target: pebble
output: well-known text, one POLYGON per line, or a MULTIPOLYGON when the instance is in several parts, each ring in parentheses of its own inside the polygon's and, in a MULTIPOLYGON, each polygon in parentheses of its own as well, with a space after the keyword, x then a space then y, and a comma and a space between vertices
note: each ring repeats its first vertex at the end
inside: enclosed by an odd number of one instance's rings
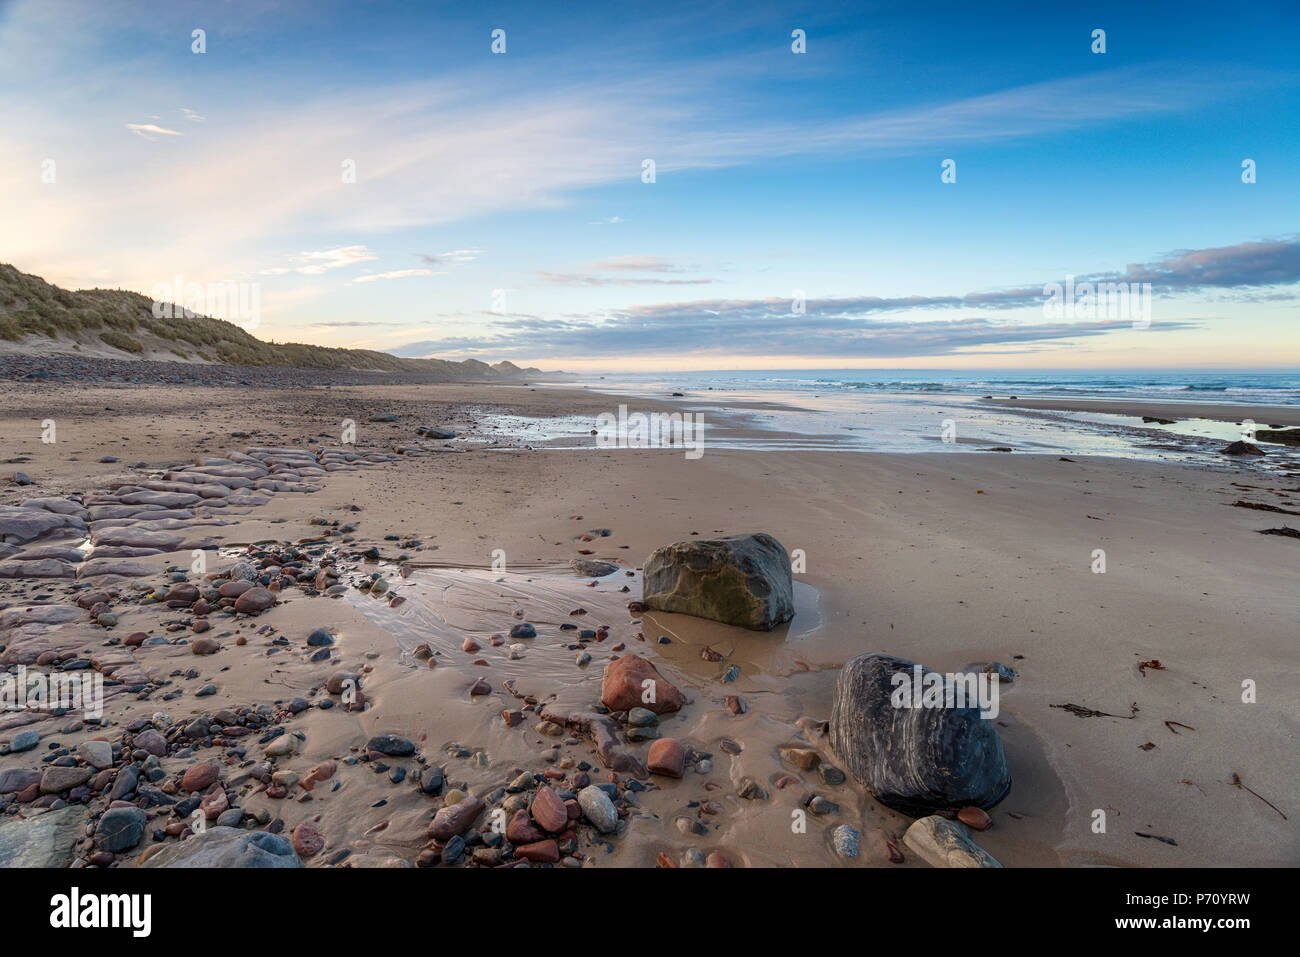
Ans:
POLYGON ((616 830, 619 822, 618 813, 608 794, 599 786, 592 785, 584 788, 578 792, 577 801, 583 815, 602 833, 609 833, 616 830))
POLYGON ((375 751, 385 755, 398 757, 412 755, 415 751, 415 745, 409 740, 394 734, 381 734, 373 737, 368 741, 366 746, 368 750, 375 751))
POLYGON ((542 829, 551 833, 558 833, 568 828, 568 813, 563 801, 555 791, 548 787, 541 787, 530 805, 530 812, 533 818, 542 829))
POLYGON ((183 774, 180 785, 182 790, 189 792, 205 790, 218 780, 220 773, 220 766, 214 761, 205 761, 193 765, 183 774))
POLYGON ((291 841, 296 852, 303 858, 310 858, 322 850, 325 842, 323 837, 317 829, 307 822, 298 825, 291 834, 291 841))
POLYGON ((989 815, 983 809, 972 806, 961 808, 957 815, 957 819, 974 830, 981 831, 989 829, 992 825, 992 821, 989 815))
POLYGON ((839 825, 832 830, 831 835, 833 848, 838 855, 845 858, 856 858, 858 854, 860 834, 856 829, 848 825, 839 825))
POLYGON ((685 752, 680 742, 673 738, 662 738, 657 740, 651 745, 647 758, 647 768, 652 773, 678 778, 683 776, 685 761, 685 752))

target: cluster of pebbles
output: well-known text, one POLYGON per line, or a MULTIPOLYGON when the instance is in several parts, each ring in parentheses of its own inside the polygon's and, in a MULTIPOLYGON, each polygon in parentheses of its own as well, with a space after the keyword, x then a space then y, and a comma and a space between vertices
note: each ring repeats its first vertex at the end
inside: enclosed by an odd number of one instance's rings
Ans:
MULTIPOLYGON (((259 639, 267 656, 296 652, 306 661, 334 666, 328 678, 304 697, 217 709, 175 721, 164 709, 126 723, 47 710, 0 714, 0 754, 32 754, 29 766, 0 770, 0 859, 4 851, 6 820, 41 809, 59 814, 79 809, 71 864, 102 867, 131 862, 168 867, 187 854, 208 864, 250 864, 250 854, 268 861, 350 866, 356 863, 352 846, 329 846, 317 814, 291 828, 265 801, 309 804, 362 770, 414 791, 431 816, 415 866, 581 866, 610 852, 659 782, 697 775, 706 790, 732 789, 744 801, 767 801, 770 786, 781 790, 802 783, 796 772, 816 770, 824 787, 841 786, 845 776, 809 749, 785 748, 780 757, 793 771, 762 783, 746 778, 735 788, 711 782, 714 754, 666 732, 674 714, 689 703, 684 693, 604 627, 561 626, 561 637, 586 665, 592 643, 610 642, 598 700, 573 711, 503 683, 515 702, 498 712, 505 725, 549 738, 532 767, 516 767, 489 785, 481 782, 488 755, 454 743, 432 757, 410 738, 384 733, 347 752, 299 769, 307 733, 292 722, 309 709, 355 711, 373 708, 363 687, 372 665, 341 668, 332 633, 324 627, 293 640, 255 619, 291 588, 307 596, 338 596, 357 588, 394 607, 403 600, 374 567, 379 549, 351 545, 355 525, 316 519, 321 533, 303 541, 249 545, 228 570, 197 577, 174 565, 161 572, 141 559, 212 544, 186 537, 205 524, 221 524, 281 493, 313 493, 328 472, 380 466, 419 449, 400 447, 393 452, 251 448, 73 499, 34 499, 0 513, 1 569, 48 561, 48 576, 21 575, 34 588, 62 585, 66 595, 29 595, 0 609, 0 666, 99 671, 107 698, 125 694, 163 707, 183 694, 176 681, 198 679, 197 668, 153 675, 134 656, 143 647, 184 644, 194 656, 214 655, 232 635, 237 646, 259 639), (118 609, 153 606, 169 617, 155 631, 117 635, 118 609), (454 761, 470 761, 476 785, 455 779, 454 761), (230 843, 226 835, 258 834, 257 848, 230 843), (93 735, 72 747, 60 737, 93 735)), ((707 844, 725 810, 720 796, 690 801, 672 819, 688 847, 659 857, 661 867, 731 867, 727 852, 707 844)), ((538 636, 535 626, 522 620, 491 642, 519 647, 538 636)), ((857 833, 840 827, 833 838, 841 857, 857 855, 857 833)), ((800 801, 814 815, 835 814, 839 806, 817 793, 800 801)), ((411 666, 431 667, 439 658, 426 646, 410 655, 411 666)), ((494 693, 481 677, 467 691, 475 697, 494 693)), ((744 714, 745 704, 734 694, 724 704, 732 714, 744 714)), ((728 755, 740 754, 740 744, 727 740, 720 745, 728 755)), ((419 541, 390 537, 404 549, 420 548, 419 541)), ((630 602, 633 627, 645 606, 630 602)), ((200 698, 216 690, 207 685, 193 693, 200 698)))
MULTIPOLYGON (((186 540, 196 526, 228 524, 228 518, 269 502, 278 493, 312 493, 329 472, 381 466, 420 449, 402 446, 395 450, 250 448, 75 498, 36 498, 0 509, 0 575, 6 581, 0 615, 0 678, 12 684, 28 674, 99 679, 105 704, 118 695, 165 702, 181 696, 172 679, 198 677, 195 668, 165 677, 150 673, 135 654, 143 646, 186 644, 193 655, 213 655, 222 645, 208 634, 217 615, 238 623, 276 604, 280 590, 297 585, 310 594, 338 592, 336 562, 352 525, 333 523, 314 541, 284 546, 250 546, 245 557, 226 572, 202 575, 194 584, 188 571, 171 565, 159 577, 157 566, 141 559, 188 549, 215 549, 209 540, 186 540), (155 631, 117 634, 118 613, 123 606, 156 606, 170 616, 155 631)), ((235 813, 243 791, 285 788, 267 768, 246 759, 246 736, 257 732, 269 755, 283 732, 278 723, 308 707, 299 700, 219 711, 175 724, 163 711, 120 729, 110 718, 75 714, 53 702, 0 712, 0 755, 31 754, 34 766, 0 770, 0 819, 43 809, 59 812, 79 804, 93 808, 75 862, 103 866, 138 845, 150 825, 155 842, 196 829, 195 808, 206 822, 255 826, 258 820, 235 813), (188 759, 207 747, 223 749, 221 760, 201 762, 217 774, 164 768, 172 758, 188 759), (95 734, 74 748, 61 745, 58 736, 95 734), (234 761, 245 769, 223 784, 224 767, 234 761)), ((331 638, 323 631, 306 642, 315 659, 328 658, 331 638)), ((269 655, 290 642, 284 636, 267 638, 269 655)), ((216 692, 211 684, 196 691, 199 698, 216 692)), ((363 708, 364 695, 348 704, 363 708)), ((266 625, 258 635, 275 635, 266 625)))

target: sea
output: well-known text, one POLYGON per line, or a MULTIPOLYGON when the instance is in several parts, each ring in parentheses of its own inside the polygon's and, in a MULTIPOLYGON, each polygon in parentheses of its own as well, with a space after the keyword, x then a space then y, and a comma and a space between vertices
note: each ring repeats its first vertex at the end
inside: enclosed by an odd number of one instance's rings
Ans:
MULTIPOLYGON (((1288 471, 1300 466, 1300 450, 1255 437, 1254 430, 1300 424, 1300 370, 1230 372, 1218 371, 986 371, 845 369, 841 370, 733 370, 586 375, 529 387, 578 388, 610 395, 609 414, 648 408, 647 401, 670 400, 703 419, 706 447, 806 451, 933 452, 988 452, 1112 456, 1288 471), (1119 400, 1133 414, 1029 408, 1022 400, 1047 400, 1068 404, 1080 400, 1119 400), (1238 439, 1256 442, 1267 453, 1256 461, 1224 456, 1224 447, 1238 439), (1233 414, 1213 419, 1194 415, 1194 404, 1231 405, 1233 414), (1283 422, 1271 421, 1265 407, 1288 411, 1283 422)), ((529 445, 580 449, 594 444, 590 415, 538 419, 502 415, 489 424, 529 445)))
POLYGON ((582 376, 576 380, 594 387, 597 382, 618 382, 621 389, 825 392, 855 392, 893 394, 1029 396, 1047 398, 1140 399, 1167 402, 1216 402, 1264 405, 1300 405, 1300 369, 1273 372, 1173 371, 1048 371, 956 372, 949 370, 736 370, 663 373, 620 373, 603 378, 582 376))

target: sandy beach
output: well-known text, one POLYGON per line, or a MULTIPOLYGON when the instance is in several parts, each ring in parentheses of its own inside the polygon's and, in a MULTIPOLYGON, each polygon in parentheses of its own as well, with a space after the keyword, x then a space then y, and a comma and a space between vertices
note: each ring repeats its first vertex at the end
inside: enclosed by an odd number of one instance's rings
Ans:
MULTIPOLYGON (((85 498, 234 450, 339 448, 344 419, 356 424, 354 451, 392 459, 306 479, 317 491, 276 491, 265 505, 195 508, 176 550, 124 559, 149 565, 148 576, 0 579, 6 666, 33 640, 58 648, 57 664, 128 653, 147 681, 110 686, 102 724, 32 711, 0 717, 0 744, 33 729, 38 748, 0 753, 0 774, 40 770, 43 755, 70 755, 81 768, 86 741, 107 739, 114 759, 72 790, 1 794, 0 839, 49 815, 61 815, 47 863, 125 867, 164 853, 191 830, 176 809, 188 794, 243 813, 236 826, 294 834, 310 866, 426 866, 444 859, 448 841, 429 834, 436 814, 457 791, 485 801, 482 831, 497 807, 514 816, 541 781, 568 791, 614 778, 620 825, 607 834, 583 824, 560 836, 560 862, 572 866, 927 866, 900 843, 912 818, 879 804, 841 768, 824 731, 840 666, 863 651, 892 653, 946 673, 998 661, 1017 673, 1001 690, 1000 732, 1014 783, 977 843, 1005 866, 1294 866, 1300 859, 1296 830, 1296 540, 1259 531, 1297 523, 1300 484, 1220 456, 1199 466, 1101 457, 961 452, 761 451, 709 447, 695 460, 674 449, 549 448, 501 425, 512 420, 591 419, 629 399, 558 386, 449 384, 247 390, 106 384, 25 383, 0 389, 7 472, 23 471, 34 484, 3 489, 9 506, 37 496, 85 498), (767 634, 665 612, 632 612, 646 555, 669 542, 762 530, 807 558, 795 581, 795 619, 767 634), (542 720, 541 711, 581 712, 598 700, 605 666, 635 651, 689 700, 656 728, 687 748, 684 776, 611 774, 588 736, 542 720), (333 596, 282 577, 277 604, 257 614, 175 609, 140 599, 168 584, 167 566, 194 583, 189 545, 200 540, 215 583, 241 561, 302 547, 313 570, 334 561, 342 587, 333 596), (149 819, 138 845, 108 853, 90 835, 157 711, 176 729, 158 760, 157 790, 177 803, 134 797, 149 819), (110 628, 86 613, 18 641, 22 608, 71 605, 90 590, 109 592, 110 628), (340 671, 361 676, 364 708, 352 708, 324 687, 340 671), (856 859, 836 854, 829 833, 847 823, 863 835, 856 859), (215 761, 218 789, 186 790, 187 772, 215 761), (207 617, 219 651, 194 655, 196 617, 207 617), (415 754, 384 754, 372 745, 384 733, 414 743, 415 754), (596 579, 575 572, 570 561, 611 561, 618 570, 596 579), (535 639, 492 641, 523 621, 535 625, 535 639), (800 831, 790 821, 814 796, 824 799, 800 831), (324 658, 307 637, 320 627, 333 633, 324 658), (123 639, 141 631, 166 640, 125 649, 123 639), (418 426, 456 431, 454 440, 417 437, 418 426), (268 759, 263 751, 288 735, 296 746, 268 759), (42 443, 42 422, 53 418, 58 442, 42 443), (801 768, 787 748, 820 756, 801 768), (378 574, 387 589, 361 591, 378 574)), ((498 846, 472 842, 454 863, 517 864, 498 846)), ((635 401, 640 410, 692 410, 689 398, 635 401)), ((650 743, 619 739, 618 749, 643 761, 650 743)), ((1297 425, 1294 410, 1270 410, 1257 420, 1297 425)), ((1203 417, 1239 414, 1203 405, 1203 417)))

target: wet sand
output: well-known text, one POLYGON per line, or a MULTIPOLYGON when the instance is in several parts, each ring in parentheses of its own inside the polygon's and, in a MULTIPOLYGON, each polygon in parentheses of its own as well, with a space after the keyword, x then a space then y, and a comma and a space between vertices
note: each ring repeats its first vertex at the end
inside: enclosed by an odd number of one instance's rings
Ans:
MULTIPOLYGON (((366 711, 310 708, 283 723, 306 737, 299 753, 278 763, 304 774, 321 761, 354 758, 373 733, 400 733, 473 795, 489 794, 525 771, 563 770, 594 759, 589 742, 541 734, 535 714, 512 728, 500 717, 525 695, 581 706, 599 699, 600 673, 619 645, 651 659, 692 701, 659 728, 711 757, 709 771, 647 781, 620 837, 577 841, 588 865, 653 866, 661 853, 676 862, 692 847, 750 866, 891 866, 885 846, 911 823, 852 784, 830 785, 780 760, 782 745, 813 747, 838 766, 822 733, 838 667, 860 651, 888 651, 945 672, 997 659, 1020 673, 1002 692, 999 724, 1015 783, 978 842, 1006 866, 1083 864, 1257 866, 1300 862, 1296 830, 1295 539, 1256 533, 1296 519, 1228 505, 1242 499, 1300 512, 1300 487, 1219 459, 1200 466, 1037 455, 710 450, 694 461, 673 450, 545 450, 481 428, 491 414, 593 417, 627 400, 579 390, 463 385, 241 391, 158 387, 26 385, 0 393, 0 427, 11 459, 38 484, 4 490, 3 501, 84 492, 141 475, 127 465, 163 468, 238 447, 337 445, 342 419, 357 423, 357 447, 391 449, 424 424, 464 433, 424 455, 361 471, 333 473, 314 494, 283 494, 224 525, 195 529, 227 546, 208 567, 222 572, 249 543, 317 538, 315 518, 356 524, 345 550, 380 549, 380 570, 405 602, 395 608, 353 590, 336 599, 285 590, 281 604, 245 621, 213 616, 213 634, 231 633, 218 654, 199 659, 177 644, 138 649, 136 659, 155 680, 195 667, 197 678, 173 678, 174 701, 111 697, 108 727, 65 732, 67 716, 33 726, 67 748, 163 709, 175 719, 225 708, 322 697, 324 679, 340 668, 365 670, 366 711), (684 538, 762 530, 807 555, 794 622, 767 635, 674 615, 629 615, 640 564, 654 547, 684 538), (506 643, 466 654, 457 639, 505 632, 522 617, 539 631, 513 662, 506 643), (610 626, 580 668, 561 624, 581 605, 583 627, 610 626), (567 565, 583 549, 622 568, 592 588, 567 565), (850 863, 833 854, 826 832, 841 823, 863 831, 862 854, 850 863), (337 631, 336 662, 310 663, 304 637, 322 625, 337 631), (790 814, 813 792, 840 806, 797 834, 790 814), (438 663, 431 669, 409 654, 423 635, 438 663), (766 801, 737 796, 746 777, 765 788, 766 801), (57 444, 40 442, 41 421, 55 418, 57 444), (1241 703, 1241 682, 1257 682, 1258 704, 1241 703), (1092 573, 1094 549, 1106 550, 1106 574, 1092 573), (743 697, 748 713, 730 714, 725 696, 743 697), (705 834, 682 833, 679 817, 703 824, 705 834), (477 677, 493 686, 488 696, 466 693, 477 677), (1094 810, 1106 811, 1107 833, 1093 833, 1094 810), (404 552, 413 566, 406 579, 392 573, 404 552), (290 649, 268 656, 275 635, 286 636, 290 649), (1121 717, 1080 717, 1065 704, 1121 717), (720 664, 700 657, 705 645, 727 656, 720 664), (1231 785, 1234 773, 1261 798, 1231 785), (1166 670, 1137 669, 1158 658, 1166 670)), ((440 801, 361 762, 338 765, 338 789, 273 798, 256 781, 230 787, 241 807, 283 820, 286 833, 308 821, 326 838, 321 864, 348 848, 347 865, 414 863, 429 841, 424 832, 440 801)), ((64 600, 65 582, 0 584, 0 602, 20 604, 42 591, 64 600)), ((123 603, 115 635, 157 628, 157 609, 123 603)), ((0 756, 0 771, 34 765, 31 753, 0 756)), ((105 640, 98 626, 78 625, 87 647, 105 640)), ((177 773, 208 753, 163 759, 177 773)), ((188 566, 189 551, 142 560, 188 566)), ((148 838, 113 864, 130 865, 151 844, 148 838)), ((345 581, 372 569, 350 562, 345 581)))
POLYGON ((1151 416, 1177 420, 1197 418, 1237 423, 1244 417, 1251 418, 1262 427, 1300 427, 1300 408, 1293 406, 1248 406, 1235 403, 1219 403, 1207 401, 1165 401, 1136 399, 1108 400, 1078 399, 1059 399, 995 397, 984 401, 988 404, 1012 408, 1040 409, 1073 412, 1092 412, 1136 416, 1151 416))

